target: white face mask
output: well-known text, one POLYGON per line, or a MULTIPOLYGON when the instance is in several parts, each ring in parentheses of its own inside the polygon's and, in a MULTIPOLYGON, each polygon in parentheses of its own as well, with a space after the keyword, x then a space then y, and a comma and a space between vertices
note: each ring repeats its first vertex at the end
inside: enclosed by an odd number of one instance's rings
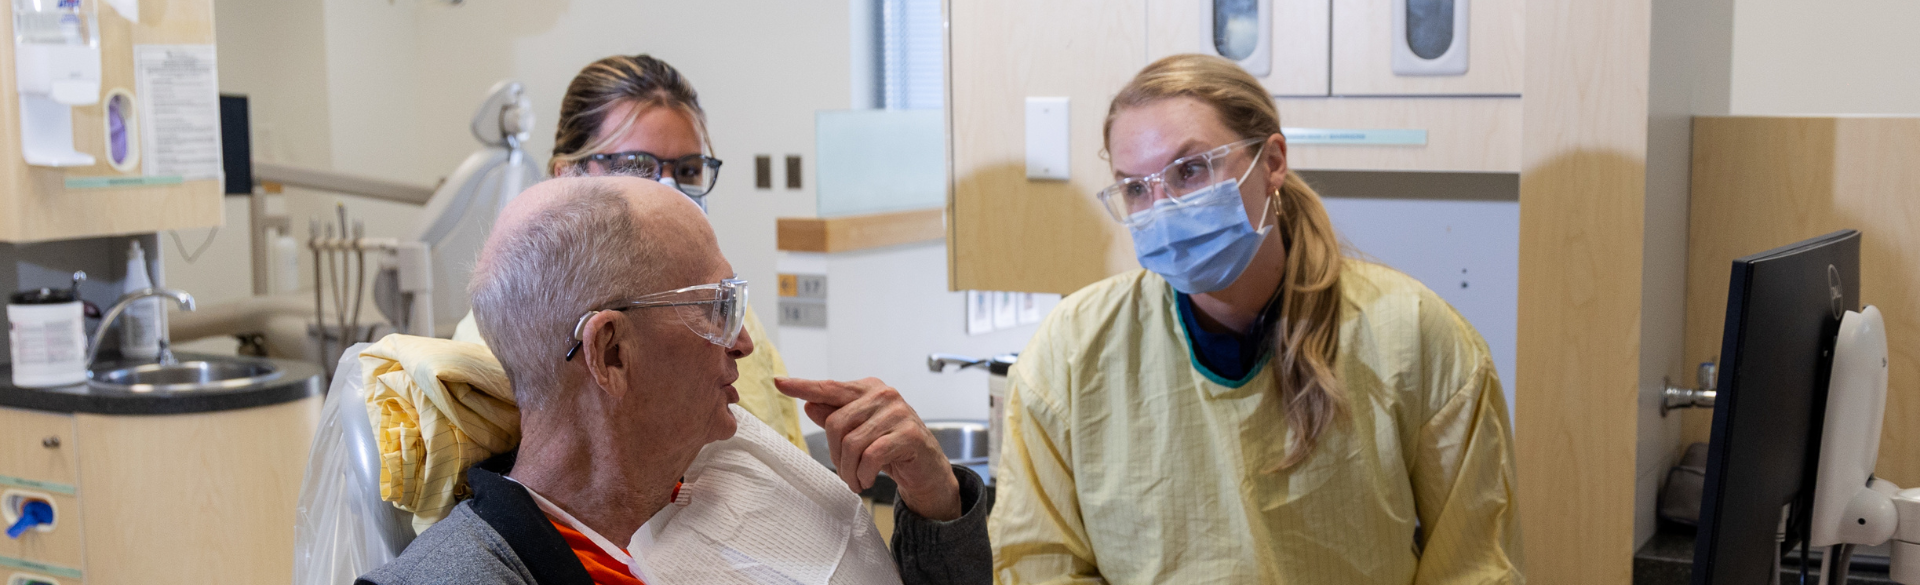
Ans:
POLYGON ((648 583, 759 584, 833 585, 838 584, 899 584, 897 569, 864 504, 839 478, 738 406, 729 405, 739 425, 733 438, 707 445, 686 472, 678 501, 655 515, 633 535, 628 548, 633 574, 648 583))
MULTIPOLYGON (((696 196, 688 195, 688 197, 696 203, 705 214, 708 210, 707 205, 705 201, 706 195, 696 196)), ((679 190, 679 185, 672 177, 663 175, 656 181, 679 190)))

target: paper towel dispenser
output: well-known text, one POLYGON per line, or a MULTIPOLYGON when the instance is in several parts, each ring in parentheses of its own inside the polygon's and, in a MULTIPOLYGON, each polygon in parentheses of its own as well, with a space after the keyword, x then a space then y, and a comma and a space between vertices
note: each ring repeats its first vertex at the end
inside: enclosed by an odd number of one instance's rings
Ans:
POLYGON ((94 164, 94 158, 73 149, 72 106, 89 105, 99 102, 101 83, 101 56, 96 19, 91 10, 93 3, 80 0, 12 0, 17 84, 21 102, 21 130, 23 155, 28 164, 42 166, 86 166, 94 164))

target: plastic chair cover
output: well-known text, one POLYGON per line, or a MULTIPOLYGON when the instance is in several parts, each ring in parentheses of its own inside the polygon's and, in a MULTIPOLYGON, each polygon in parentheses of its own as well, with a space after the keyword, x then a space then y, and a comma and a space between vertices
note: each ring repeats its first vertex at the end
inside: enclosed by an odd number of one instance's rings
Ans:
POLYGON ((347 349, 337 365, 310 453, 297 510, 294 585, 344 585, 396 558, 413 539, 409 515, 381 499, 378 485, 379 459, 367 413, 359 354, 369 344, 361 343, 347 349))

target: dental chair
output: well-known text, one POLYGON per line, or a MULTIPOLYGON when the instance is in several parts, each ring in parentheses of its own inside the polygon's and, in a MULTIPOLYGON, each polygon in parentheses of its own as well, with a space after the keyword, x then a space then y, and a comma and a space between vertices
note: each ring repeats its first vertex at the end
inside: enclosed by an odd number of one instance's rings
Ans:
POLYGON ((397 557, 415 537, 411 524, 412 515, 382 500, 379 481, 380 458, 366 407, 364 380, 359 355, 369 344, 363 343, 347 348, 337 366, 324 405, 303 482, 297 514, 294 577, 294 585, 344 585, 397 557))

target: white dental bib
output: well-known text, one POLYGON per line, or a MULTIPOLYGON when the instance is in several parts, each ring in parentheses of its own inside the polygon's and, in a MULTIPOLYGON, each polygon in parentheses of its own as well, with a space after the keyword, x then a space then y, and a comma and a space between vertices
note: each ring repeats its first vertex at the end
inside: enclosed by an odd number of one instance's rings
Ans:
POLYGON ((728 406, 738 422, 734 437, 707 445, 685 473, 678 500, 655 515, 634 534, 628 546, 634 574, 651 585, 698 584, 759 584, 804 585, 901 583, 895 565, 862 501, 836 476, 736 404, 728 406))

